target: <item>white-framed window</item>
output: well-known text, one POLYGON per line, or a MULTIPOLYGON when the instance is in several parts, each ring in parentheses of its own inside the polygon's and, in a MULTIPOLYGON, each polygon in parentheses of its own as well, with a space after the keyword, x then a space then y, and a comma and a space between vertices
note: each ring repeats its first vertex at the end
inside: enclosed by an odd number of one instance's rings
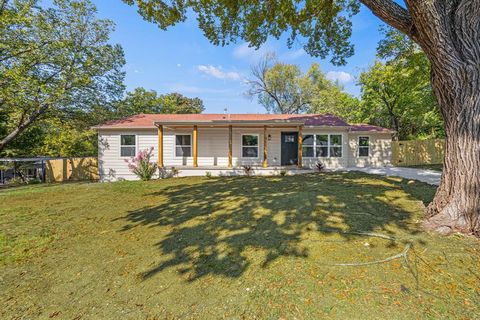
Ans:
POLYGON ((311 158, 315 157, 315 135, 311 134, 306 134, 302 136, 302 155, 307 158, 311 158))
POLYGON ((361 157, 368 157, 370 154, 370 137, 366 136, 359 136, 358 139, 358 147, 359 145, 358 152, 358 156, 361 157))
POLYGON ((259 135, 257 134, 242 134, 241 139, 242 137, 242 143, 241 150, 242 158, 258 158, 259 154, 259 135))
POLYGON ((136 135, 121 135, 120 138, 120 156, 123 157, 134 157, 136 153, 136 135))
POLYGON ((329 156, 329 148, 328 143, 329 139, 328 134, 318 134, 320 135, 316 135, 316 153, 317 157, 321 157, 325 158, 329 156))
POLYGON ((332 134, 329 136, 330 152, 330 157, 342 157, 343 149, 342 139, 342 135, 334 134, 336 135, 332 134))
POLYGON ((302 141, 302 155, 307 158, 317 158, 338 157, 342 157, 343 151, 343 147, 342 143, 343 139, 342 135, 334 134, 304 134, 302 141))
POLYGON ((175 156, 178 157, 191 157, 192 155, 192 138, 191 134, 176 134, 175 137, 175 156))

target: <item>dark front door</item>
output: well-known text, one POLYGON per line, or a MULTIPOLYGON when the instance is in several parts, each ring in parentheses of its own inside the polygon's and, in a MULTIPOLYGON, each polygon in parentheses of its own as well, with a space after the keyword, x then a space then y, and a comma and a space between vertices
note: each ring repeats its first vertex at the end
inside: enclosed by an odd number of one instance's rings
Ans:
POLYGON ((281 165, 296 165, 298 161, 298 132, 281 132, 281 165))

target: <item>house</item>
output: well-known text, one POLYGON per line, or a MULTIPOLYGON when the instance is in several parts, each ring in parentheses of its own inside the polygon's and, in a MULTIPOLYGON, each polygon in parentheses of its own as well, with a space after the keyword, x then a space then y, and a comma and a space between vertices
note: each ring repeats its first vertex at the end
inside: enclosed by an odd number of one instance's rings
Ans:
POLYGON ((214 175, 230 175, 242 172, 242 166, 253 166, 257 174, 269 174, 283 170, 298 170, 313 169, 319 160, 329 169, 372 166, 377 167, 390 165, 392 130, 370 125, 350 125, 335 115, 305 114, 286 115, 282 114, 139 114, 124 119, 112 121, 93 127, 98 132, 99 146, 99 171, 101 181, 136 178, 129 170, 125 161, 141 150, 154 147, 154 159, 159 166, 167 168, 174 167, 180 171, 180 175, 205 175, 207 170, 214 175))

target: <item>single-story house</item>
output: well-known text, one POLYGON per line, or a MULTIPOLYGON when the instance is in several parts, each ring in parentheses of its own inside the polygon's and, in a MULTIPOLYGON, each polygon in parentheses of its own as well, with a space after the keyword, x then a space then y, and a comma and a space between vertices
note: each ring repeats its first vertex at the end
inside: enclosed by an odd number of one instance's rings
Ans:
POLYGON ((175 167, 181 175, 205 175, 207 171, 214 175, 230 175, 243 172, 243 166, 252 166, 257 174, 269 174, 283 170, 297 170, 313 169, 319 160, 328 169, 371 166, 378 167, 390 165, 392 131, 383 127, 361 124, 349 124, 340 118, 330 114, 297 114, 293 115, 277 114, 139 114, 124 119, 112 121, 93 127, 98 132, 99 146, 99 172, 101 181, 111 181, 119 179, 137 179, 130 171, 125 160, 142 150, 154 147, 154 161, 162 168, 175 167))

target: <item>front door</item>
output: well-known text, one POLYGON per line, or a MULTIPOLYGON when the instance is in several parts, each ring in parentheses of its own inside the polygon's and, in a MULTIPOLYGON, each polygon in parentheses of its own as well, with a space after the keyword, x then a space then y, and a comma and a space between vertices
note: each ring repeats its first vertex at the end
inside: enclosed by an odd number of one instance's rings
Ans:
POLYGON ((281 165, 296 165, 298 162, 298 132, 281 132, 281 165))

